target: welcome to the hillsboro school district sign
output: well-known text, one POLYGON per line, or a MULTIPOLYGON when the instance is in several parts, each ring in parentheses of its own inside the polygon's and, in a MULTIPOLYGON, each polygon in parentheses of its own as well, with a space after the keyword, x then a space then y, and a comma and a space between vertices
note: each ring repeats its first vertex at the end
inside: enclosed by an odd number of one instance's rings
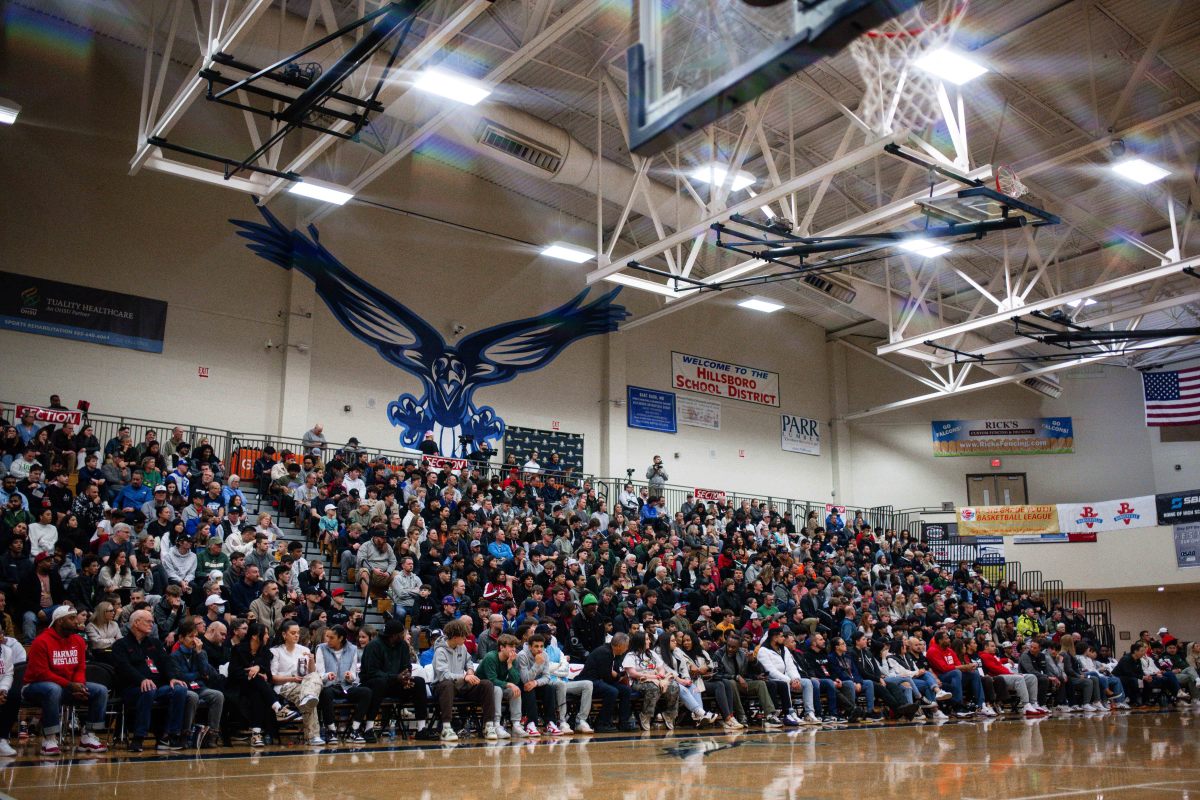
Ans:
POLYGON ((779 377, 777 373, 714 359, 672 352, 672 387, 676 389, 767 406, 779 407, 779 377))

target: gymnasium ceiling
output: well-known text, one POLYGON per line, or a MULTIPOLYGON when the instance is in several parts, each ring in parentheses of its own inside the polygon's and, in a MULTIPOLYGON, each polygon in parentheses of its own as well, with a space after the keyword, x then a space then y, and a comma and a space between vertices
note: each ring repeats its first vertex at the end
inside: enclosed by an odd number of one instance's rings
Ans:
MULTIPOLYGON (((1027 298, 1037 300, 1157 266, 1174 247, 1186 258, 1200 246, 1197 203, 1200 199, 1200 3, 1183 0, 1017 0, 994 2, 974 2, 954 42, 991 70, 964 88, 971 166, 1005 163, 1021 174, 1034 201, 1062 217, 1063 225, 1038 231, 1033 255, 1025 237, 993 237, 956 249, 936 265, 877 261, 852 267, 853 279, 905 296, 927 279, 926 311, 949 323, 994 310, 972 281, 995 292, 1006 250, 1010 265, 1030 276, 1037 258, 1051 261, 1027 298), (1171 170, 1169 178, 1145 187, 1120 179, 1110 171, 1112 139, 1121 138, 1128 150, 1171 170), (1169 205, 1173 204, 1179 243, 1173 241, 1169 205)), ((425 6, 405 50, 444 35, 431 60, 497 85, 481 112, 416 97, 397 86, 398 108, 377 121, 370 145, 337 141, 308 166, 303 174, 357 189, 357 198, 388 203, 395 168, 414 151, 480 177, 587 229, 597 221, 595 182, 572 186, 463 145, 492 101, 532 116, 628 172, 634 169, 613 99, 625 90, 624 52, 636 34, 629 0, 497 0, 493 3, 439 0, 425 6)), ((848 134, 851 149, 865 142, 844 111, 858 107, 863 85, 852 58, 843 52, 776 88, 760 106, 763 137, 750 146, 743 166, 768 187, 770 161, 786 178, 832 160, 848 134)), ((380 4, 375 0, 275 0, 237 48, 240 59, 261 64, 290 53, 334 23, 344 25, 380 4)), ((810 231, 827 230, 922 188, 926 175, 883 155, 839 174, 811 214, 810 231)), ((155 0, 14 0, 10 5, 48 15, 143 49, 152 21, 159 30, 153 50, 163 55, 175 2, 155 0)), ((866 348, 887 340, 889 322, 828 297, 795 280, 741 292, 735 289, 714 301, 739 314, 728 296, 760 295, 785 304, 786 310, 866 348)), ((747 120, 737 112, 648 167, 649 179, 661 189, 676 192, 678 167, 729 156, 747 120)), ((1200 291, 1200 280, 1180 274, 1102 296, 1095 304, 1067 310, 1081 323, 1200 291)), ((164 104, 200 56, 197 32, 207 18, 208 2, 185 0, 172 43, 164 104)), ((1200 325, 1200 302, 1185 302, 1118 321, 1150 329, 1200 325)), ((614 247, 614 259, 660 238, 654 221, 635 203, 614 247)), ((1177 349, 1119 357, 1112 362, 1146 366, 1200 354, 1200 345, 1188 342, 1177 349)), ((732 254, 705 245, 691 275, 703 278, 740 261, 732 254)), ((602 205, 606 243, 626 204, 611 192, 602 205)), ((816 186, 795 192, 796 215, 803 216, 817 196, 816 186)), ((282 165, 316 137, 286 143, 278 159, 282 165)), ((1011 337, 1011 326, 997 325, 980 332, 992 340, 1011 337)), ((208 110, 200 99, 180 123, 185 128, 208 110)), ((233 16, 253 0, 214 3, 233 16)), ((945 131, 927 130, 924 138, 946 148, 945 131)), ((342 44, 315 53, 315 60, 331 61, 342 44)), ((676 220, 664 212, 660 221, 669 234, 676 220)), ((912 214, 891 220, 891 227, 916 219, 912 214)), ((645 294, 646 302, 663 306, 663 299, 645 294)))

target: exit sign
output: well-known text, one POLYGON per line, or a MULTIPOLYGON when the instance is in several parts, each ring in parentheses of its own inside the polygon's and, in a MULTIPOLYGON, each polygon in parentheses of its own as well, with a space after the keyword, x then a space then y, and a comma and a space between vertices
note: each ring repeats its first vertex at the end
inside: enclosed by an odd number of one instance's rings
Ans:
POLYGON ((993 468, 1001 468, 1002 463, 1000 458, 992 458, 989 465, 993 468))

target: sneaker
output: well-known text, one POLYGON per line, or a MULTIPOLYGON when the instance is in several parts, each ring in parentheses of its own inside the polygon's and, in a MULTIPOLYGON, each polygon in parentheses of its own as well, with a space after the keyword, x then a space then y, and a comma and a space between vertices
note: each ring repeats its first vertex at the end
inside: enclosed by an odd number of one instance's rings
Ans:
POLYGON ((575 732, 582 734, 590 734, 594 732, 592 728, 586 720, 587 719, 579 719, 575 727, 575 732))
POLYGON ((994 717, 998 716, 996 711, 991 705, 985 704, 981 707, 980 712, 981 714, 988 717, 994 717))
POLYGON ((79 740, 78 747, 82 749, 96 753, 106 752, 108 749, 96 736, 93 732, 89 731, 82 734, 79 740))
POLYGON ((499 739, 510 739, 511 735, 507 729, 501 724, 495 725, 495 730, 496 734, 499 739))
POLYGON ((638 721, 642 729, 646 731, 650 731, 652 726, 652 715, 644 713, 638 715, 638 721))
POLYGON ((546 734, 551 736, 555 736, 562 735, 562 732, 558 725, 552 721, 546 725, 546 734))
POLYGON ((934 710, 931 716, 932 719, 938 721, 944 721, 949 719, 948 715, 947 715, 939 708, 934 710))
POLYGON ((285 723, 301 719, 302 715, 298 711, 286 706, 281 706, 276 712, 276 721, 279 723, 285 723))
POLYGON ((518 721, 512 723, 512 736, 518 738, 526 738, 528 735, 524 726, 518 721))
POLYGON ((802 719, 800 720, 802 724, 811 725, 817 725, 821 724, 821 720, 812 713, 806 713, 802 719))
POLYGON ((765 717, 762 724, 764 729, 777 729, 782 727, 782 724, 777 714, 770 714, 765 717))
POLYGON ((972 712, 964 708, 961 708, 954 712, 954 716, 961 719, 970 717, 974 715, 972 712))
POLYGON ((622 732, 633 732, 639 730, 639 724, 631 718, 631 719, 621 722, 618 729, 622 732))
POLYGON ((378 736, 377 731, 373 728, 365 730, 361 732, 365 743, 370 744, 374 744, 378 742, 378 736))
POLYGON ((571 735, 575 732, 569 725, 566 721, 558 723, 558 727, 560 735, 571 735))
POLYGON ((525 730, 528 737, 533 738, 540 737, 541 734, 535 723, 531 721, 526 725, 525 730))
POLYGON ((183 750, 182 745, 179 741, 179 737, 174 735, 166 735, 156 741, 156 750, 163 751, 174 751, 183 750))
POLYGON ((1031 704, 1026 704, 1023 708, 1024 715, 1027 717, 1041 716, 1041 712, 1037 708, 1031 704))
POLYGON ((362 731, 358 730, 351 730, 347 740, 350 744, 366 744, 367 740, 362 731))
POLYGON ((935 700, 946 700, 952 698, 952 693, 939 689, 935 695, 935 700))
POLYGON ((1116 703, 1116 708, 1121 709, 1130 709, 1131 707, 1129 703, 1124 700, 1122 700, 1116 703))
POLYGON ((306 710, 318 703, 318 697, 313 695, 306 695, 301 698, 298 705, 301 710, 306 710))
POLYGON ((741 726, 733 716, 723 719, 722 724, 726 729, 733 730, 739 729, 741 726))
POLYGON ((493 722, 489 722, 485 724, 483 736, 487 740, 493 741, 498 740, 499 737, 496 728, 496 724, 493 722))
POLYGON ((794 714, 790 712, 783 716, 782 721, 785 726, 793 727, 797 727, 801 724, 799 719, 794 714))
POLYGON ((261 731, 251 731, 250 742, 251 747, 265 747, 265 741, 261 731))
POLYGON ((601 734, 618 732, 620 730, 617 726, 610 723, 604 723, 600 722, 595 728, 593 732, 601 734))
POLYGON ((714 712, 707 712, 706 715, 706 721, 710 724, 716 724, 720 718, 718 714, 714 712))
POLYGON ((917 722, 926 722, 928 719, 923 711, 919 711, 912 717, 912 721, 917 722))
POLYGON ((458 737, 451 725, 443 725, 440 737, 440 741, 457 741, 458 737))
POLYGON ((667 730, 674 730, 675 726, 675 716, 673 715, 668 716, 664 714, 663 721, 664 725, 667 730))
POLYGON ((323 746, 327 743, 325 739, 318 735, 310 738, 306 742, 308 746, 323 746))
POLYGON ((47 736, 43 738, 40 750, 41 755, 46 756, 56 756, 61 754, 57 736, 47 736))
POLYGON ((12 748, 7 739, 0 739, 0 757, 16 756, 16 750, 12 748))
POLYGON ((707 714, 702 710, 698 710, 691 712, 691 719, 699 725, 703 724, 707 719, 707 714))
POLYGON ((127 745, 128 752, 136 753, 140 753, 144 751, 144 739, 135 737, 130 739, 127 745))

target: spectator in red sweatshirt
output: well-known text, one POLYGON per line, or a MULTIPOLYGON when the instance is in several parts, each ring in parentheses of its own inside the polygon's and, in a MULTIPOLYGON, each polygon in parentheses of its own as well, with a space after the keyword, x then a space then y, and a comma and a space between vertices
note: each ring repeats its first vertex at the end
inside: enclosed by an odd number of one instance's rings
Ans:
POLYGON ((933 643, 927 648, 927 659, 933 672, 937 675, 943 687, 951 692, 956 716, 961 717, 971 716, 972 712, 964 703, 964 684, 969 682, 973 688, 975 706, 982 706, 985 701, 981 677, 974 664, 963 664, 951 647, 950 636, 944 629, 935 634, 933 643))
POLYGON ((29 649, 22 696, 25 702, 42 706, 42 755, 60 755, 58 736, 61 727, 61 710, 64 702, 81 704, 86 703, 88 707, 87 723, 88 729, 79 740, 79 748, 93 752, 104 752, 108 748, 96 737, 96 731, 105 729, 105 715, 109 690, 101 684, 86 681, 86 643, 79 633, 81 627, 76 609, 61 604, 53 612, 50 626, 35 638, 29 649))

